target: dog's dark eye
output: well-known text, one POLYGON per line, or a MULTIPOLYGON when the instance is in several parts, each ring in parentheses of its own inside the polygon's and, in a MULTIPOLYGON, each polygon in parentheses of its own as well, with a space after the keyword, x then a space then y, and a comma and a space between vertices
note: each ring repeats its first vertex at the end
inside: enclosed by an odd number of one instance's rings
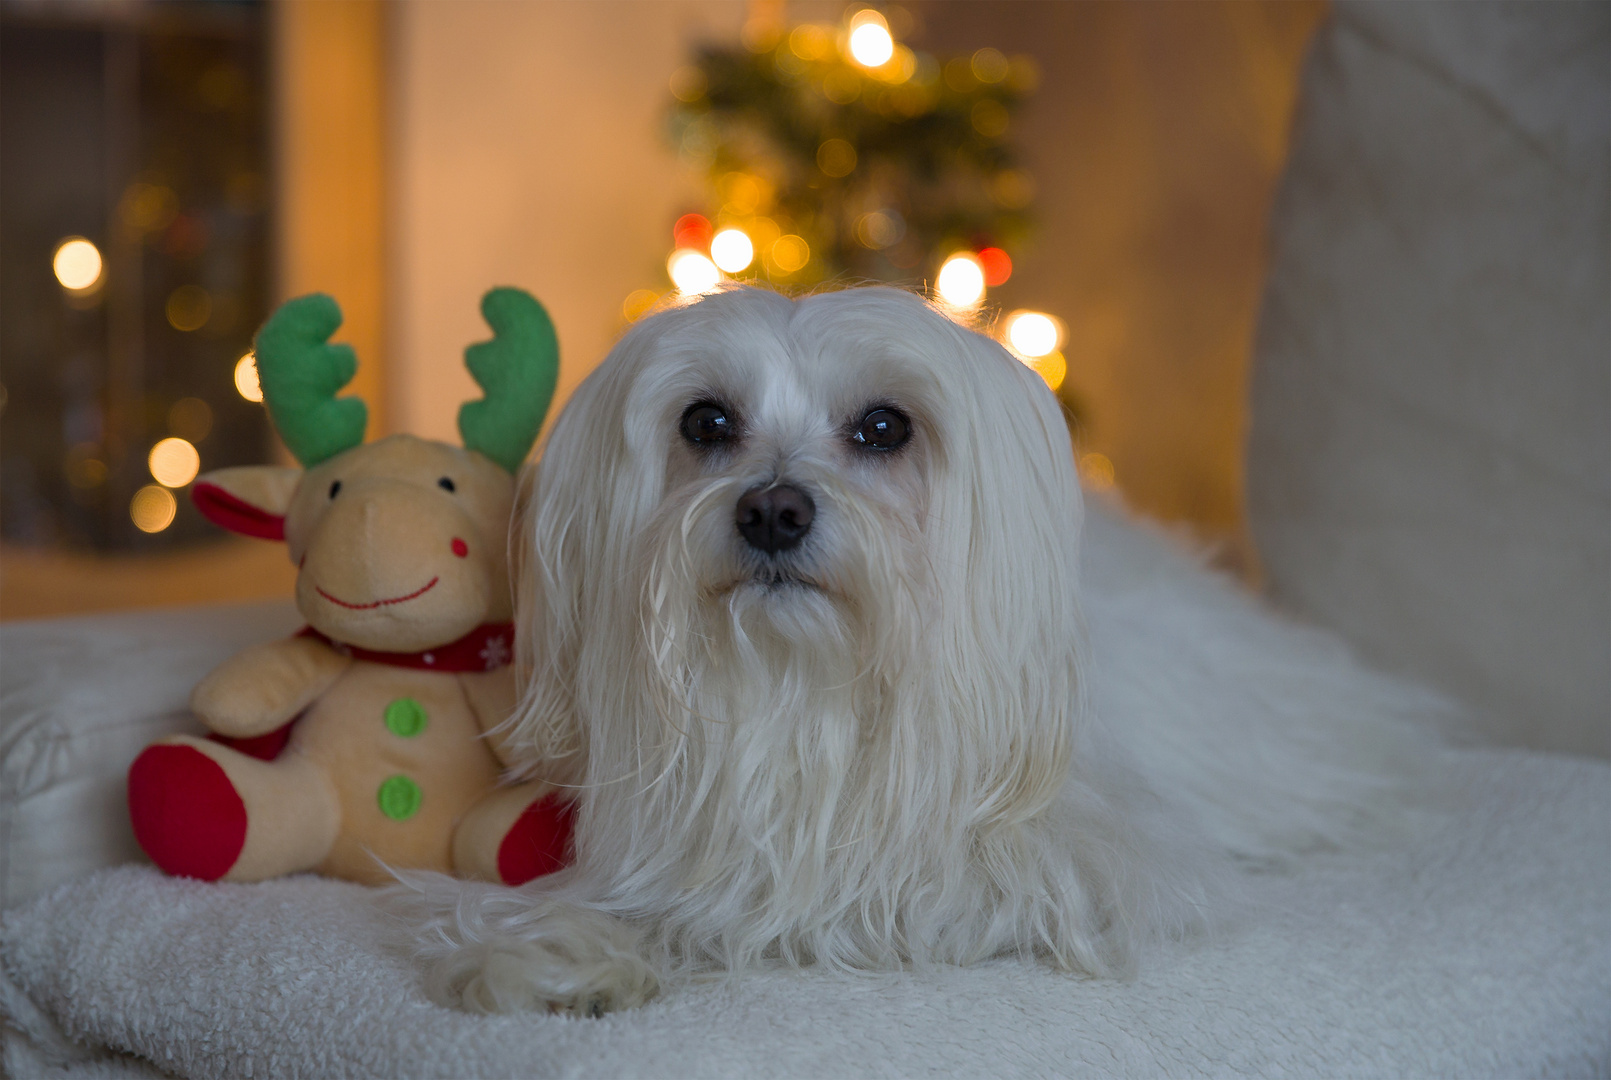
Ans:
POLYGON ((330 485, 329 492, 329 498, 333 500, 338 495, 341 488, 341 481, 337 480, 330 485))
POLYGON ((441 477, 437 482, 438 486, 449 493, 454 493, 456 490, 456 486, 453 480, 448 477, 441 477))
POLYGON ((680 428, 683 437, 693 443, 702 445, 717 444, 731 439, 734 434, 733 425, 724 406, 709 402, 699 402, 689 407, 683 415, 680 428))
POLYGON ((888 408, 876 408, 867 413, 851 436, 852 441, 860 446, 880 450, 894 450, 904 444, 910 436, 910 428, 906 417, 896 410, 888 408))

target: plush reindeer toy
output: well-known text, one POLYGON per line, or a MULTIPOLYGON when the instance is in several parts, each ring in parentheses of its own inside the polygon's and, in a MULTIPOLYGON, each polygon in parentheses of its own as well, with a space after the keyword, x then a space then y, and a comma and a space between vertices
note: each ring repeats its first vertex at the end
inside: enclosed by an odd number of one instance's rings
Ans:
POLYGON ((193 501, 207 518, 236 532, 285 541, 299 571, 295 597, 308 627, 294 637, 245 650, 208 675, 194 690, 190 706, 213 735, 171 737, 147 747, 130 768, 128 794, 135 835, 151 859, 169 874, 246 882, 309 870, 367 883, 388 879, 381 863, 517 884, 562 865, 570 835, 570 804, 539 782, 499 786, 500 743, 486 734, 509 715, 514 703, 512 603, 507 552, 515 473, 535 440, 554 390, 559 353, 551 322, 537 300, 517 289, 495 289, 481 303, 495 338, 467 349, 465 362, 486 396, 461 407, 462 448, 401 434, 363 445, 366 411, 359 399, 335 397, 357 370, 351 347, 327 343, 342 319, 335 301, 321 293, 289 301, 262 327, 255 344, 260 383, 275 427, 304 469, 265 466, 223 469, 201 476, 192 488, 193 501))

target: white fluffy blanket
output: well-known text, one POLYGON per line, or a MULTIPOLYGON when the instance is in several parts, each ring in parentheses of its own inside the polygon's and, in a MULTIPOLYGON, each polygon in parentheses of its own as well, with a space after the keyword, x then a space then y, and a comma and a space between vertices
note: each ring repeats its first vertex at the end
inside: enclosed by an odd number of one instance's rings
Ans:
POLYGON ((890 976, 772 973, 684 989, 642 1009, 593 1021, 556 1016, 475 1017, 429 1004, 407 962, 386 952, 364 888, 306 877, 255 886, 217 886, 167 879, 147 867, 121 867, 63 887, 5 918, 1 949, 13 1035, 6 1057, 11 1076, 113 1069, 106 1047, 143 1057, 182 1077, 1045 1075, 1596 1076, 1611 1070, 1611 965, 1606 964, 1611 888, 1611 771, 1599 763, 1515 752, 1453 751, 1445 766, 1467 795, 1447 824, 1407 849, 1367 856, 1310 858, 1293 873, 1259 875, 1246 917, 1216 938, 1154 959, 1134 982, 1084 981, 1015 961, 890 976))
MULTIPOLYGON (((1371 851, 1309 855, 1278 870, 1249 871, 1246 908, 1212 937, 1149 959, 1134 982, 1082 980, 1016 961, 880 976, 774 972, 678 988, 641 1010, 586 1021, 557 1016, 475 1017, 428 1003, 411 964, 385 949, 381 921, 364 888, 307 877, 246 887, 170 880, 145 867, 127 866, 69 880, 10 910, 0 922, 0 1015, 8 1026, 4 1063, 9 1076, 152 1075, 151 1063, 176 1076, 571 1076, 1070 1075, 1611 1076, 1611 768, 1600 762, 1517 752, 1440 750, 1431 784, 1450 793, 1445 811, 1411 839, 1371 851)), ((1095 514, 1090 526, 1090 592, 1097 709, 1143 727, 1172 711, 1207 717, 1230 744, 1271 724, 1331 727, 1425 709, 1428 698, 1363 671, 1331 637, 1279 620, 1148 533, 1095 514)), ((177 707, 198 672, 279 615, 256 612, 227 634, 217 613, 7 627, 2 767, 5 860, 72 837, 47 826, 82 803, 81 823, 116 813, 121 772, 141 741, 184 721, 177 707), (100 658, 102 686, 49 661, 88 649, 100 658)), ((52 879, 11 873, 7 895, 27 896, 52 879)), ((1213 768, 1206 745, 1181 767, 1213 768)))

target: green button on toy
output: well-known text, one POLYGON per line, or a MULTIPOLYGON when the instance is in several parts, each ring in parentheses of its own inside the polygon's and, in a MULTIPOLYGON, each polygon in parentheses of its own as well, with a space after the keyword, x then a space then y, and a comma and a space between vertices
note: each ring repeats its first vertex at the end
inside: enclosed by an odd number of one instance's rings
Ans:
POLYGON ((422 801, 422 792, 418 785, 406 776, 394 775, 382 782, 377 793, 378 805, 383 814, 394 820, 401 821, 408 819, 418 812, 422 801))
POLYGON ((416 736, 423 732, 427 724, 427 714, 418 701, 409 697, 402 697, 389 703, 384 712, 384 721, 388 730, 395 735, 406 738, 416 736))

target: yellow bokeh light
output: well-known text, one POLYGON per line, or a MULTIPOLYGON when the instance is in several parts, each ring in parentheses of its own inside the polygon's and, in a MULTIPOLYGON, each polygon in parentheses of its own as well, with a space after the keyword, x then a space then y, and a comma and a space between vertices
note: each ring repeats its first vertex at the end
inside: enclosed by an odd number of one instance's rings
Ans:
POLYGON ((238 392, 244 399, 254 402, 263 402, 263 395, 255 362, 255 353, 249 351, 238 360, 234 370, 234 384, 238 392))
POLYGON ((788 40, 790 51, 801 60, 819 60, 828 56, 833 50, 833 36, 827 27, 814 24, 804 24, 795 28, 790 34, 788 40))
POLYGON ((679 100, 685 102, 693 102, 703 98, 707 88, 707 77, 697 66, 687 65, 675 70, 670 79, 670 88, 673 95, 679 100))
POLYGON ((900 240, 905 232, 904 221, 897 212, 880 210, 864 215, 856 221, 855 231, 858 239, 864 246, 877 250, 887 248, 900 240))
POLYGON ((948 258, 942 266, 936 280, 936 289, 942 301, 953 307, 966 308, 975 305, 982 299, 985 289, 985 281, 983 269, 978 259, 970 253, 959 253, 948 258))
POLYGON ((177 437, 167 437, 154 444, 148 456, 148 466, 153 477, 165 487, 178 488, 190 483, 199 472, 200 462, 199 453, 188 440, 177 437))
POLYGON ((775 268, 785 274, 792 273, 801 269, 806 265, 810 257, 810 246, 801 236, 788 234, 779 237, 772 245, 769 253, 771 261, 775 268))
POLYGON ((970 121, 975 130, 986 137, 996 138, 1006 133, 1010 120, 1008 111, 1004 105, 994 99, 986 98, 975 103, 970 113, 970 121))
POLYGON ((173 328, 182 332, 191 332, 199 329, 207 323, 212 313, 212 299, 209 293, 201 287, 193 284, 180 286, 171 292, 165 304, 165 314, 168 322, 173 328))
POLYGON ((846 140, 839 138, 829 138, 819 146, 816 158, 819 169, 828 177, 839 178, 846 176, 855 169, 858 157, 854 146, 846 140))
POLYGON ((971 56, 970 67, 973 74, 981 83, 992 84, 1001 82, 1009 74, 1010 66, 1008 59, 998 50, 988 47, 979 50, 971 56))
POLYGON ((862 10, 852 19, 848 40, 848 47, 853 60, 866 68, 879 68, 894 56, 895 44, 887 23, 882 15, 873 10, 862 10))
POLYGON ((908 46, 896 44, 891 59, 872 73, 877 78, 884 82, 896 85, 902 84, 913 78, 917 69, 917 56, 908 46))
POLYGON ((1061 351, 1054 351, 1044 356, 1032 359, 1026 358, 1024 362, 1040 375, 1052 391, 1056 392, 1065 380, 1067 372, 1067 362, 1061 351))
POLYGON ((724 201, 724 208, 737 215, 747 215, 753 213, 770 195, 759 178, 745 173, 736 171, 724 174, 718 183, 718 189, 724 201))
POLYGON ((1043 312, 1021 311, 1013 314, 1007 319, 1006 336, 1008 344, 1020 355, 1033 358, 1044 357, 1056 350, 1061 343, 1062 332, 1058 321, 1043 312))
POLYGON ((1082 487, 1092 491, 1103 491, 1113 488, 1115 481, 1115 473, 1113 464, 1107 456, 1097 452, 1089 452, 1082 455, 1079 460, 1079 470, 1082 487))
POLYGON ((177 503, 172 493, 165 488, 157 485, 148 485, 141 488, 134 494, 130 504, 130 517, 137 528, 146 533, 157 533, 167 528, 173 522, 177 508, 177 503))
POLYGON ((99 458, 100 448, 96 443, 85 442, 74 445, 68 452, 64 467, 69 482, 73 487, 83 490, 93 489, 104 483, 108 475, 107 465, 99 458))
POLYGON ((721 281, 721 274, 716 264, 703 254, 691 249, 678 249, 668 258, 668 272, 679 291, 686 295, 695 295, 709 291, 721 281))
POLYGON ((638 289, 630 293, 622 303, 622 314, 626 321, 630 323, 638 321, 653 308, 660 298, 659 294, 650 290, 638 289))
POLYGON ((103 259, 97 247, 90 241, 81 237, 70 237, 63 240, 54 251, 52 265, 54 274, 61 286, 71 292, 80 293, 93 289, 100 282, 104 267, 103 259))
POLYGON ((717 233, 711 243, 711 258, 717 267, 726 273, 737 273, 748 267, 754 259, 754 246, 747 234, 740 229, 726 229, 717 233))

